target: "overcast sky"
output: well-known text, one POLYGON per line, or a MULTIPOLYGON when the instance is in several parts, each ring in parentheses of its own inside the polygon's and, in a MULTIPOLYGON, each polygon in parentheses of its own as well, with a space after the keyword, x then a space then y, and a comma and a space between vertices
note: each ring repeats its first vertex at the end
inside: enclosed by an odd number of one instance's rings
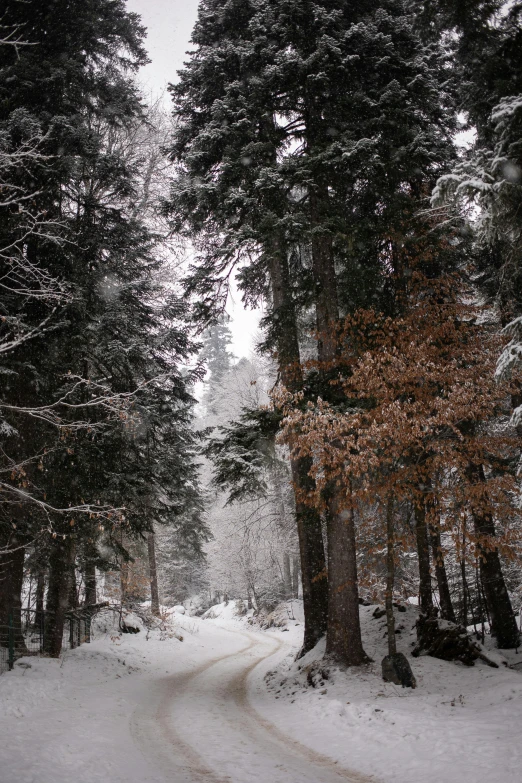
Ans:
MULTIPOLYGON (((128 9, 140 14, 148 33, 146 44, 151 63, 142 70, 140 77, 146 91, 155 97, 161 94, 170 82, 176 82, 176 72, 182 67, 189 49, 192 29, 196 20, 199 0, 127 0, 128 9)), ((249 355, 252 348, 252 340, 258 328, 259 313, 244 310, 236 291, 227 308, 232 318, 233 350, 238 358, 249 355)))

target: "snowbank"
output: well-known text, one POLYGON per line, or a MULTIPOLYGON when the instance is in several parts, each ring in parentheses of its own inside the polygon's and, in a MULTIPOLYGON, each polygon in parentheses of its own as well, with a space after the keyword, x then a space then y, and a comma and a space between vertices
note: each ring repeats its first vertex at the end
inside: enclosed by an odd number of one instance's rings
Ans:
MULTIPOLYGON (((240 600, 232 600, 214 605, 207 610, 202 616, 202 620, 218 620, 228 622, 238 621, 239 619, 248 615, 244 602, 240 600)), ((253 614, 251 610, 249 614, 253 614)))
MULTIPOLYGON (((326 752, 342 764, 391 783, 473 783, 497 779, 501 783, 517 783, 521 780, 522 758, 519 729, 522 724, 522 673, 507 668, 491 669, 481 662, 471 667, 427 657, 413 658, 409 654, 415 643, 416 608, 411 606, 396 615, 398 649, 408 656, 417 681, 417 690, 405 689, 383 682, 380 669, 381 661, 386 653, 386 617, 373 618, 375 606, 361 607, 361 619, 365 649, 374 662, 368 666, 346 671, 326 665, 324 659, 325 640, 299 661, 288 654, 266 673, 264 685, 258 680, 256 709, 261 705, 262 714, 297 739, 306 736, 306 742, 319 752, 326 752)), ((513 652, 508 656, 514 664, 522 659, 513 652)), ((495 657, 500 663, 507 658, 497 651, 495 657)))
MULTIPOLYGON (((379 665, 386 651, 385 617, 374 617, 375 606, 360 607, 365 649, 375 662, 359 669, 341 671, 323 662, 324 641, 299 662, 294 659, 302 639, 302 607, 295 600, 279 607, 262 622, 276 621, 263 632, 252 615, 232 601, 212 608, 205 620, 170 611, 170 620, 161 628, 123 635, 111 624, 97 630, 99 638, 55 660, 28 657, 18 661, 13 672, 0 676, 0 779, 2 783, 166 783, 179 778, 166 761, 163 772, 154 765, 155 754, 166 740, 156 724, 158 705, 171 675, 186 691, 177 718, 189 744, 200 745, 201 725, 187 720, 189 712, 207 722, 205 752, 215 763, 217 780, 227 763, 228 748, 213 732, 231 732, 235 740, 230 752, 242 757, 229 777, 235 783, 251 780, 254 767, 260 783, 272 783, 264 773, 264 750, 252 746, 256 735, 242 725, 257 713, 286 736, 336 761, 341 765, 373 776, 382 783, 519 783, 522 764, 520 729, 522 722, 522 675, 509 668, 491 669, 480 661, 472 668, 427 657, 409 658, 419 687, 413 691, 382 682, 379 665), (225 684, 241 654, 244 658, 237 672, 244 671, 251 711, 241 712, 242 675, 227 691, 225 684), (138 734, 148 722, 150 713, 152 748, 138 734), (262 660, 263 648, 271 657, 262 660)), ((398 649, 408 655, 415 641, 416 608, 397 614, 398 649)), ((511 663, 522 662, 522 655, 510 654, 511 663)), ((288 783, 303 779, 289 776, 288 783)))
POLYGON ((95 629, 96 640, 63 654, 61 659, 30 657, 18 659, 13 670, 0 676, 0 783, 133 783, 166 783, 164 776, 158 773, 141 752, 132 735, 133 716, 161 677, 195 665, 208 657, 208 638, 200 641, 197 620, 180 615, 163 629, 143 631, 137 634, 119 633, 117 612, 106 612, 98 617, 95 629), (183 632, 183 642, 178 641, 179 629, 183 632))

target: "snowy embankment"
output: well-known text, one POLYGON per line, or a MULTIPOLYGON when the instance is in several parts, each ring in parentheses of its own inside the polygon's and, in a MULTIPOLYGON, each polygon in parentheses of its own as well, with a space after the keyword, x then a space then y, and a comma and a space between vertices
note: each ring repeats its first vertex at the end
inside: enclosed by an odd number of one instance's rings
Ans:
MULTIPOLYGON (((375 662, 365 667, 344 672, 321 665, 324 641, 297 663, 289 655, 275 667, 268 662, 264 666, 268 691, 256 684, 256 708, 291 735, 305 740, 310 747, 327 753, 343 765, 374 776, 387 783, 476 783, 494 780, 504 783, 517 783, 521 780, 522 752, 520 741, 522 721, 522 653, 507 652, 509 663, 517 669, 507 669, 498 650, 490 655, 500 662, 500 669, 494 669, 479 661, 472 667, 423 656, 416 658, 408 656, 417 681, 416 690, 406 689, 382 681, 380 664, 386 652, 386 617, 374 617, 376 606, 361 606, 361 621, 365 650, 375 662)), ((408 655, 415 643, 416 608, 408 607, 405 613, 396 613, 398 649, 408 655)), ((288 626, 297 648, 300 641, 299 629, 290 620, 288 626)))
MULTIPOLYGON (((274 617, 262 620, 267 627, 274 619, 278 626, 262 630, 252 616, 238 616, 235 603, 213 607, 206 620, 175 613, 164 630, 124 634, 108 629, 95 642, 67 653, 61 661, 32 658, 20 659, 13 672, 0 676, 0 779, 2 783, 184 783, 205 780, 211 783, 329 783, 362 779, 343 770, 352 769, 386 783, 466 783, 495 780, 501 783, 519 783, 522 764, 519 729, 522 724, 522 674, 504 667, 493 669, 480 662, 471 668, 426 657, 411 660, 418 686, 414 692, 382 682, 379 665, 385 651, 384 618, 373 618, 375 607, 361 607, 365 648, 376 662, 360 670, 340 672, 316 663, 321 654, 320 646, 296 663, 293 659, 303 634, 299 603, 280 608, 274 617)), ((406 653, 411 647, 415 609, 397 615, 399 649, 406 653)))
MULTIPOLYGON (((494 669, 479 661, 472 667, 423 656, 416 658, 408 656, 417 681, 416 690, 406 689, 382 681, 380 663, 386 652, 386 617, 374 617, 376 606, 361 606, 361 620, 365 649, 374 662, 365 668, 342 672, 321 664, 325 641, 296 663, 293 654, 300 646, 302 634, 302 612, 299 601, 277 610, 273 619, 285 628, 270 629, 269 633, 279 636, 292 645, 292 651, 260 664, 251 682, 256 710, 286 733, 315 750, 330 756, 342 765, 376 777, 386 783, 475 783, 494 780, 504 783, 520 783, 522 767, 522 747, 520 743, 522 720, 522 653, 491 651, 491 657, 499 662, 500 668, 494 669), (507 669, 503 660, 516 668, 507 669)), ((415 643, 416 608, 411 606, 396 614, 398 649, 408 655, 415 643)), ((213 615, 229 622, 234 610, 229 606, 210 609, 213 615)), ((253 621, 247 618, 238 622, 248 625, 253 621)))
MULTIPOLYGON (((72 651, 67 651, 60 660, 29 657, 18 660, 13 671, 0 676, 0 783, 136 783, 165 783, 166 778, 143 753, 131 733, 134 716, 161 678, 181 672, 189 672, 224 647, 223 632, 208 623, 203 634, 199 634, 199 620, 177 615, 170 629, 147 632, 142 625, 139 634, 121 634, 116 626, 101 633, 99 638, 72 651), (182 643, 175 635, 183 636, 182 643)), ((228 650, 240 649, 243 640, 227 633, 228 650)), ((128 615, 127 622, 132 623, 133 617, 128 615)))

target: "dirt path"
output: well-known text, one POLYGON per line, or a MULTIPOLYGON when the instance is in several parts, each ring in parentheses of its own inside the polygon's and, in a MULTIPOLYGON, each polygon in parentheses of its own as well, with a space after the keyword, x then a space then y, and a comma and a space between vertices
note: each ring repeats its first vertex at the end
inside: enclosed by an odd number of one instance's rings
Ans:
POLYGON ((340 767, 325 756, 315 752, 285 735, 267 720, 259 715, 249 699, 247 678, 261 662, 280 652, 283 643, 266 634, 237 632, 239 650, 213 658, 189 672, 159 679, 144 703, 135 711, 131 725, 133 737, 143 752, 172 783, 343 783, 368 783, 369 779, 340 767))

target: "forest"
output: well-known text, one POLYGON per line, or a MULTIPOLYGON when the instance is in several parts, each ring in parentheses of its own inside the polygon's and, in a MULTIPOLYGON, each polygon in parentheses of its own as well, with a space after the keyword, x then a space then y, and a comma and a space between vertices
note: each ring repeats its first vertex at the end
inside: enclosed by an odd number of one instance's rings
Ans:
MULTIPOLYGON (((200 614, 219 602, 239 601, 257 617, 268 616, 282 601, 303 600, 304 636, 298 656, 307 655, 326 634, 326 659, 339 667, 358 667, 370 661, 361 636, 360 607, 383 605, 393 682, 412 685, 410 665, 396 647, 396 608, 418 606, 416 651, 459 660, 480 657, 485 635, 501 650, 516 650, 521 642, 517 614, 522 608, 522 513, 520 497, 522 414, 522 2, 512 0, 201 0, 185 66, 171 75, 167 100, 147 100, 137 77, 148 61, 144 24, 121 0, 0 0, 0 646, 6 646, 6 627, 22 628, 23 613, 45 624, 44 653, 60 657, 68 615, 105 604, 136 609, 148 600, 153 616, 165 605, 183 604, 200 614), (263 315, 251 357, 234 357, 228 305, 231 288, 239 290, 245 308, 262 308, 263 315)), ((15 645, 24 652, 26 641, 20 630, 15 645)))

